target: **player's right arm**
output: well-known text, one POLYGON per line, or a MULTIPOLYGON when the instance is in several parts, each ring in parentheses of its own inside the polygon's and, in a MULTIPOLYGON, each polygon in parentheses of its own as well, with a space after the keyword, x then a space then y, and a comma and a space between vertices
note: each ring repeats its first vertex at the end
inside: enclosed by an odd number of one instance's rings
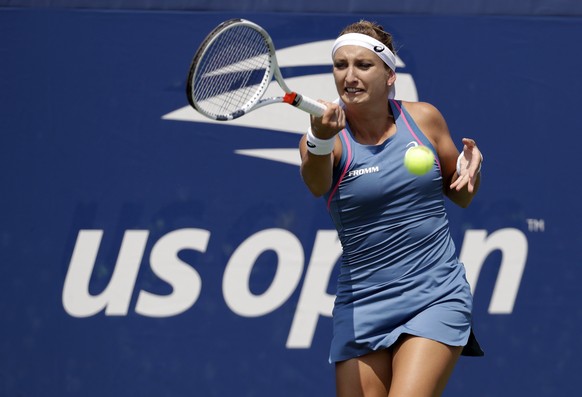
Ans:
POLYGON ((345 128, 345 114, 340 106, 334 103, 325 102, 327 109, 322 117, 311 117, 311 128, 313 135, 320 139, 335 139, 333 149, 330 154, 322 155, 314 154, 309 151, 306 144, 307 136, 303 136, 300 141, 299 148, 301 159, 301 164, 300 171, 304 182, 314 196, 319 197, 326 193, 331 188, 333 176, 333 168, 341 158, 342 150, 341 140, 336 136, 338 132, 345 128))

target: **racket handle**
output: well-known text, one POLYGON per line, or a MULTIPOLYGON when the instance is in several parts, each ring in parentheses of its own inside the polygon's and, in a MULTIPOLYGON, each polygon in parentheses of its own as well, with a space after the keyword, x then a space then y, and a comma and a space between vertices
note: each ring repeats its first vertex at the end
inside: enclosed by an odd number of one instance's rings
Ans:
POLYGON ((285 94, 284 102, 288 103, 296 107, 317 117, 319 117, 323 115, 326 109, 326 106, 308 97, 293 92, 285 94))

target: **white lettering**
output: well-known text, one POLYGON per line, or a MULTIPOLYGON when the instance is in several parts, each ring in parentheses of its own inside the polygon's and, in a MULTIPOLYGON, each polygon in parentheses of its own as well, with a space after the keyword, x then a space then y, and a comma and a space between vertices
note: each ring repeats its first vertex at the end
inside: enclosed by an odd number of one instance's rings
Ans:
POLYGON ((291 295, 295 290, 302 274, 304 259, 303 247, 295 235, 283 229, 269 229, 257 233, 243 242, 233 254, 226 267, 223 279, 223 294, 228 307, 236 314, 247 317, 261 316, 269 313, 281 306, 291 295), (262 295, 255 295, 250 291, 249 284, 251 272, 258 257, 264 252, 269 250, 275 251, 278 258, 276 274, 269 288, 262 295))
POLYGON ((360 176, 360 175, 372 173, 379 172, 379 167, 377 166, 373 166, 375 167, 370 167, 363 169, 355 170, 351 170, 348 175, 349 177, 356 176, 360 176))
POLYGON ((201 291, 202 283, 198 272, 178 258, 178 253, 185 249, 190 249, 205 253, 211 233, 201 229, 181 229, 169 233, 160 238, 153 248, 150 257, 151 268, 158 277, 171 285, 173 289, 172 294, 165 296, 161 296, 145 291, 140 291, 135 310, 140 315, 155 317, 164 317, 177 315, 189 309, 197 300, 201 291))
POLYGON ((335 295, 326 293, 329 283, 331 274, 342 252, 342 248, 335 230, 320 230, 317 234, 313 250, 295 313, 293 321, 286 345, 287 348, 310 348, 320 315, 327 317, 332 316, 333 303, 335 295))
MULTIPOLYGON (((303 246, 294 234, 284 229, 267 229, 250 236, 234 251, 225 268, 222 283, 222 292, 227 306, 236 314, 246 317, 263 316, 281 307, 297 289, 303 273, 305 262, 303 246), (275 274, 265 292, 255 295, 250 288, 251 274, 260 256, 267 251, 273 251, 277 255, 275 274)), ((148 230, 128 230, 124 233, 116 263, 107 285, 100 294, 90 295, 89 284, 96 265, 103 234, 103 230, 80 230, 78 235, 64 283, 62 301, 65 312, 74 317, 89 317, 105 309, 105 314, 111 316, 127 315, 149 234, 148 230)), ((139 292, 135 308, 137 314, 152 317, 166 317, 178 315, 193 306, 201 295, 202 283, 200 275, 193 267, 179 258, 179 252, 187 249, 205 253, 210 239, 210 232, 203 229, 186 228, 173 231, 160 238, 153 246, 150 257, 150 266, 155 275, 172 287, 172 292, 164 296, 143 290, 139 292)), ((474 293, 483 266, 490 254, 498 249, 502 253, 502 258, 488 311, 492 314, 512 313, 526 263, 528 251, 527 237, 519 230, 506 227, 488 235, 486 230, 466 230, 459 257, 466 267, 468 281, 474 293)), ((286 343, 288 349, 310 348, 320 317, 331 317, 334 295, 327 292, 334 267, 341 255, 341 246, 335 230, 318 230, 311 254, 286 343)))
POLYGON ((487 236, 487 230, 470 230, 466 231, 461 251, 459 256, 461 261, 465 264, 467 272, 467 279, 474 293, 481 269, 488 255, 495 250, 500 250, 502 254, 502 260, 488 311, 492 314, 508 314, 512 312, 527 260, 528 244, 526 236, 519 229, 508 228, 499 230, 487 236))
POLYGON ((128 309, 135 282, 142 258, 149 232, 145 230, 129 230, 125 232, 115 267, 108 285, 102 293, 93 297, 89 292, 89 283, 96 261, 97 255, 103 234, 103 230, 80 230, 65 279, 62 298, 64 308, 67 313, 75 317, 86 317, 94 315, 104 308, 107 315, 127 315, 128 309))

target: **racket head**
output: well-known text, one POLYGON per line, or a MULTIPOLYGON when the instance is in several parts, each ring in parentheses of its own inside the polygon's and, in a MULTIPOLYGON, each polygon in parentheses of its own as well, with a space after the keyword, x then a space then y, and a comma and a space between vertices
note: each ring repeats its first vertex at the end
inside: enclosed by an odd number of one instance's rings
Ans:
POLYGON ((215 120, 231 120, 243 115, 252 108, 261 99, 268 87, 277 68, 274 46, 272 40, 266 31, 252 22, 242 19, 231 19, 220 24, 204 39, 194 56, 189 69, 186 88, 186 92, 190 105, 203 115, 215 120))

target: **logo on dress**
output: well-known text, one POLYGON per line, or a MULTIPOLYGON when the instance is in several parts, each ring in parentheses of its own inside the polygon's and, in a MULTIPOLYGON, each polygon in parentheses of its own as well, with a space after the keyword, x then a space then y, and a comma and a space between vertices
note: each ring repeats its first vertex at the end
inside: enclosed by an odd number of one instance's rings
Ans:
POLYGON ((366 174, 375 173, 380 171, 380 169, 377 165, 372 167, 364 168, 365 169, 352 170, 348 173, 348 177, 353 177, 362 175, 366 174))
POLYGON ((418 146, 419 145, 418 142, 414 141, 409 142, 406 146, 407 150, 407 151, 413 148, 418 146))

